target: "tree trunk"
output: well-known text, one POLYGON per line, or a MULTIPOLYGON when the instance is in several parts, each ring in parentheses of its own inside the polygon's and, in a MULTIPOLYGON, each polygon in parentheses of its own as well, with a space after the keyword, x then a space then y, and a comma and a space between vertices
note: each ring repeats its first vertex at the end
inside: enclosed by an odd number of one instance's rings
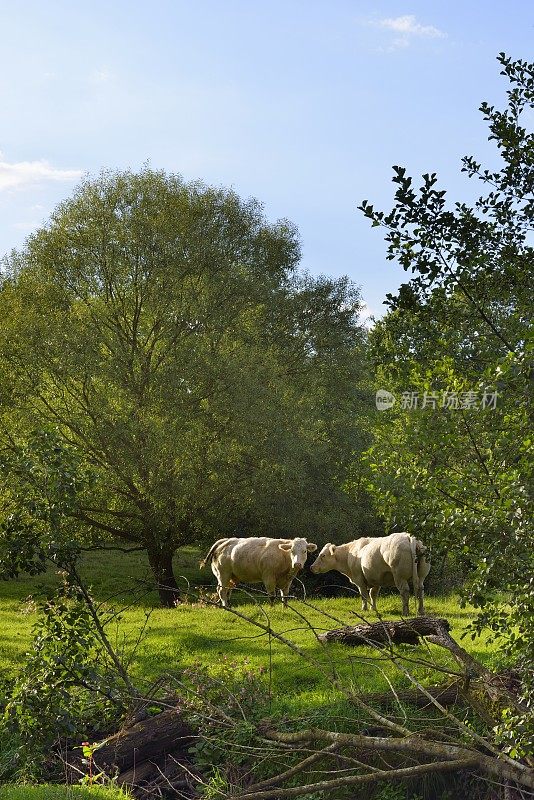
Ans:
POLYGON ((174 550, 158 550, 154 549, 147 549, 149 562, 153 573, 161 604, 163 607, 172 608, 180 601, 180 592, 174 575, 172 562, 174 550))

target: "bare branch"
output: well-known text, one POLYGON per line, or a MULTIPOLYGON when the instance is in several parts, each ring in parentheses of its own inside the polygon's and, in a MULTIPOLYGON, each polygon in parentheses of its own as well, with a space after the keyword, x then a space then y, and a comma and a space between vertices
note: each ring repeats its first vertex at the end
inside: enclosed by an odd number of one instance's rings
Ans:
POLYGON ((423 774, 472 768, 476 763, 474 758, 466 758, 449 761, 442 761, 406 768, 387 770, 381 770, 364 775, 348 776, 287 789, 276 789, 228 796, 228 800, 281 800, 321 791, 328 791, 339 787, 360 785, 385 781, 399 780, 416 777, 423 774))
POLYGON ((327 731, 316 728, 290 733, 284 733, 268 728, 263 731, 265 736, 279 742, 296 743, 307 741, 321 741, 337 742, 365 749, 411 754, 422 757, 451 760, 469 760, 486 774, 494 777, 511 779, 534 790, 534 770, 515 761, 513 766, 494 757, 487 756, 474 749, 468 747, 426 740, 412 734, 407 738, 385 737, 376 737, 327 731))

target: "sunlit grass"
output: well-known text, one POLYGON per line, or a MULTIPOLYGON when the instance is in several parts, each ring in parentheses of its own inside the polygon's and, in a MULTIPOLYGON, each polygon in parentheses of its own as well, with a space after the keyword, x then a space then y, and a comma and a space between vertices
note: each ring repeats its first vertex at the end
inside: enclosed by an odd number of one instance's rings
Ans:
MULTIPOLYGON (((92 553, 83 558, 82 571, 98 601, 108 600, 122 611, 119 619, 107 629, 116 648, 127 657, 134 643, 141 637, 131 664, 133 679, 144 689, 164 673, 175 673, 197 662, 217 670, 224 661, 241 664, 245 659, 251 669, 261 670, 269 680, 272 695, 278 708, 298 713, 329 706, 341 698, 334 681, 358 693, 387 691, 390 680, 397 688, 410 686, 409 679, 379 650, 367 647, 350 648, 337 644, 321 645, 314 633, 361 621, 360 602, 356 595, 337 598, 303 598, 301 587, 296 587, 298 596, 285 611, 280 603, 271 608, 259 591, 251 595, 235 590, 232 599, 234 609, 250 620, 244 619, 227 610, 197 602, 194 587, 201 579, 205 595, 215 589, 211 571, 198 573, 198 551, 191 549, 180 552, 174 568, 184 591, 189 590, 189 601, 173 609, 157 608, 157 597, 151 588, 147 562, 142 554, 92 553), (300 649, 301 655, 253 623, 265 624, 300 649)), ((58 576, 51 574, 0 583, 0 667, 4 675, 15 675, 31 643, 32 627, 36 619, 35 599, 40 592, 57 584, 58 576)), ((429 663, 398 662, 425 683, 441 682, 444 678, 432 663, 457 672, 458 666, 446 651, 434 646, 404 647, 398 650, 408 658, 429 663)), ((453 634, 458 641, 473 618, 473 610, 460 608, 457 596, 427 598, 427 613, 449 619, 453 634)), ((490 666, 496 655, 495 648, 482 640, 466 638, 462 643, 471 654, 490 666)), ((401 602, 397 593, 380 596, 379 611, 387 619, 399 619, 401 602)), ((368 614, 368 621, 376 621, 375 614, 368 614)))
POLYGON ((99 786, 88 787, 45 785, 36 786, 22 785, 2 785, 0 789, 0 800, 130 800, 131 796, 116 788, 110 788, 99 786))

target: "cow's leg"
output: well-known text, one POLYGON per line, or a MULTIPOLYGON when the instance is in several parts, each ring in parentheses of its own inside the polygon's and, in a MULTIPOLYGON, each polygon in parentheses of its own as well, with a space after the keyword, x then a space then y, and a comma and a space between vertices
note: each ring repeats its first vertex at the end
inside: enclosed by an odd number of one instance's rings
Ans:
POLYGON ((364 583, 358 584, 358 588, 360 592, 362 601, 362 611, 367 611, 368 603, 370 599, 367 585, 364 583))
POLYGON ((232 577, 229 577, 221 586, 221 591, 224 595, 224 602, 222 596, 221 598, 222 606, 229 607, 230 603, 230 599, 232 592, 236 587, 238 582, 232 577))
POLYGON ((273 606, 276 595, 276 580, 273 576, 268 578, 264 578, 263 582, 268 594, 271 606, 273 606))
POLYGON ((220 602, 223 607, 228 607, 230 592, 233 585, 231 579, 231 572, 229 575, 225 569, 214 569, 212 564, 212 570, 217 579, 218 583, 217 592, 220 602))
POLYGON ((371 602, 371 606, 373 611, 377 612, 376 601, 378 597, 380 591, 380 587, 378 586, 376 587, 371 587, 369 591, 369 594, 371 602))
POLYGON ((280 588, 280 591, 284 608, 288 607, 287 606, 287 599, 288 597, 291 584, 291 581, 287 583, 287 584, 280 588))
POLYGON ((219 584, 217 589, 217 593, 222 606, 224 607, 228 607, 228 602, 230 591, 229 587, 226 587, 221 584, 219 584))
POLYGON ((409 616, 409 599, 410 593, 408 581, 404 579, 399 578, 395 578, 395 584, 402 598, 402 616, 409 616))

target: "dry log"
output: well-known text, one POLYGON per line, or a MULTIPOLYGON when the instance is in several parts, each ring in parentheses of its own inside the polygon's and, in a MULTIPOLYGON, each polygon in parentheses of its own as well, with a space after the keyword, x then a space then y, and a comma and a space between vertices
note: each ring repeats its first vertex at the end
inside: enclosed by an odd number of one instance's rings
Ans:
POLYGON ((131 727, 122 730, 105 741, 102 746, 95 750, 93 757, 96 768, 107 773, 114 770, 121 773, 137 764, 155 758, 159 758, 169 752, 174 752, 179 748, 186 747, 193 735, 191 728, 185 723, 179 709, 171 709, 137 723, 131 727))
POLYGON ((351 646, 371 645, 376 646, 395 644, 405 644, 418 645, 422 636, 439 636, 450 630, 450 623, 445 618, 417 617, 411 620, 391 621, 381 621, 371 624, 351 626, 329 631, 318 636, 319 640, 325 643, 334 641, 351 646))
POLYGON ((129 769, 121 773, 117 776, 116 780, 119 785, 125 785, 132 786, 151 779, 157 774, 157 769, 156 764, 152 761, 145 761, 143 762, 137 763, 129 769))
POLYGON ((190 796, 196 795, 195 788, 195 783, 201 779, 194 765, 184 756, 183 751, 177 751, 154 759, 136 764, 131 768, 119 774, 116 779, 118 785, 127 787, 130 793, 137 798, 146 798, 160 795, 153 793, 157 786, 167 790, 172 789, 187 789, 190 796))
MULTIPOLYGON (((92 760, 92 773, 102 772, 111 778, 116 778, 119 783, 131 787, 134 797, 145 798, 152 796, 148 787, 163 776, 169 785, 173 780, 182 785, 184 780, 193 784, 188 771, 192 768, 185 751, 193 736, 193 731, 185 722, 179 709, 173 708, 124 728, 104 741, 94 750, 92 760), (180 762, 186 764, 188 768, 182 768, 180 762), (137 789, 140 785, 148 788, 137 789)), ((87 774, 88 768, 80 753, 80 748, 76 748, 67 755, 67 773, 69 782, 76 783, 80 777, 87 774)))

